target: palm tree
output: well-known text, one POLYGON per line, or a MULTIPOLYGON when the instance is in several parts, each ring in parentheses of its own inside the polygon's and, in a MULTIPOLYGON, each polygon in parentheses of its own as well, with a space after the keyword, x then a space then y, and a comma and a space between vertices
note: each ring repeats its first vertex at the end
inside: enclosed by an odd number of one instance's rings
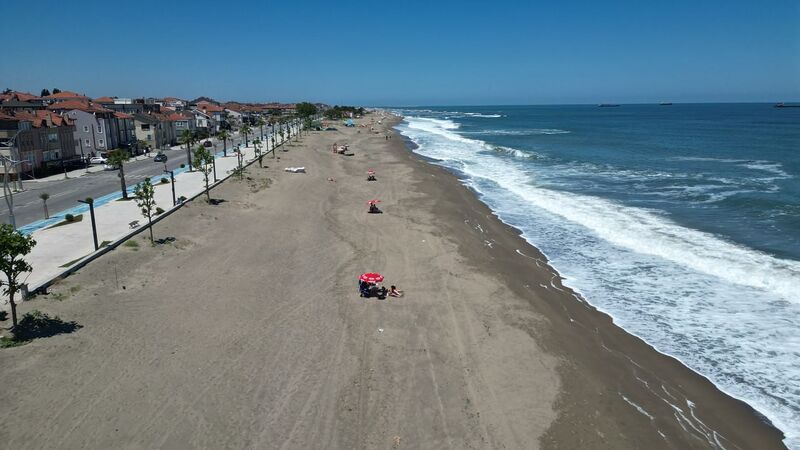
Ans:
POLYGON ((245 148, 248 147, 248 135, 252 130, 252 129, 248 124, 244 123, 240 128, 240 133, 244 134, 245 142, 245 148))
POLYGON ((181 133, 180 140, 181 143, 186 145, 188 166, 191 172, 193 168, 192 163, 192 156, 191 147, 195 140, 194 136, 191 130, 186 129, 181 133))
POLYGON ((49 214, 47 205, 47 201, 50 197, 48 193, 43 193, 39 196, 43 203, 44 211, 45 215, 45 219, 49 219, 49 214))
POLYGON ((261 140, 263 140, 264 136, 263 128, 266 123, 266 121, 260 115, 255 124, 256 125, 260 128, 261 137, 260 135, 261 140))
POLYGON ((227 156, 227 140, 229 137, 228 131, 223 129, 217 134, 218 138, 222 140, 224 148, 223 147, 224 156, 227 156))
POLYGON ((119 171, 119 176, 121 184, 122 197, 127 200, 128 198, 124 172, 124 163, 129 160, 129 154, 124 150, 118 149, 110 153, 108 159, 108 163, 112 166, 116 166, 119 171))

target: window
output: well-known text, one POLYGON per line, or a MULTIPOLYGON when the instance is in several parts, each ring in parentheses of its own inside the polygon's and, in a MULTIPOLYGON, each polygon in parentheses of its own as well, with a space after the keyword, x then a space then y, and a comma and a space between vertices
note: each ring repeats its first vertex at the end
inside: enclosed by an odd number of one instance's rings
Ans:
POLYGON ((85 132, 89 132, 89 127, 86 125, 83 126, 83 131, 85 132))
POLYGON ((152 134, 147 134, 146 140, 148 141, 152 141, 152 134))
POLYGON ((85 144, 87 147, 91 147, 91 143, 89 139, 85 139, 85 144))
POLYGON ((58 137, 57 133, 49 133, 47 137, 49 143, 57 143, 58 141, 58 137))
POLYGON ((98 144, 101 147, 105 146, 104 145, 104 141, 103 139, 99 139, 98 144))
POLYGON ((102 125, 98 125, 98 133, 102 134, 103 133, 103 129, 102 125))
POLYGON ((150 129, 150 125, 148 124, 142 124, 141 126, 141 130, 144 131, 149 131, 150 129))

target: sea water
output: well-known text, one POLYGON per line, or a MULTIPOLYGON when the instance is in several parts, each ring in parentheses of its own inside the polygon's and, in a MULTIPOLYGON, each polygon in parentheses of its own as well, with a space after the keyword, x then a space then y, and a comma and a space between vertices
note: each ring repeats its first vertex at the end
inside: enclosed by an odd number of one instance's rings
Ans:
POLYGON ((775 108, 766 104, 677 104, 669 106, 651 105, 592 106, 436 107, 397 109, 406 119, 396 128, 416 144, 415 151, 456 172, 503 221, 522 230, 524 238, 543 251, 568 284, 599 309, 613 316, 615 323, 712 380, 723 391, 750 404, 786 434, 787 446, 800 450, 800 108, 775 108))

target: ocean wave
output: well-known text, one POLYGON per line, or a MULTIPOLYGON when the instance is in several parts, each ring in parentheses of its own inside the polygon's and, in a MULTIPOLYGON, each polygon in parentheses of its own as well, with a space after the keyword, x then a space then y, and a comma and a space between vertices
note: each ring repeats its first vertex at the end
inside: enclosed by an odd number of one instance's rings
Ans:
MULTIPOLYGON (((523 236, 544 251, 566 279, 566 283, 584 293, 586 300, 615 317, 615 321, 666 353, 673 355, 715 382, 724 391, 748 402, 787 434, 787 442, 800 443, 800 394, 791 387, 800 384, 800 372, 796 366, 797 340, 793 346, 786 343, 796 330, 800 299, 800 261, 782 259, 736 243, 716 235, 679 225, 662 212, 623 204, 599 197, 545 188, 520 161, 496 156, 503 150, 487 151, 486 142, 466 137, 450 124, 440 128, 436 123, 408 119, 399 129, 419 146, 414 151, 437 160, 443 165, 459 169, 466 181, 503 220, 523 231, 523 236)), ((680 177, 662 191, 668 195, 694 195, 712 202, 743 191, 740 180, 723 177, 719 187, 708 181, 708 174, 684 174, 700 181, 684 184, 680 177)), ((652 189, 649 177, 668 178, 676 174, 663 173, 641 174, 627 174, 642 179, 646 189, 652 189)), ((763 161, 729 160, 730 164, 763 164, 763 161)), ((541 177, 542 167, 534 175, 541 177)), ((576 174, 588 168, 577 168, 576 174)))
POLYGON ((505 117, 504 115, 496 114, 490 114, 474 113, 468 112, 463 114, 470 117, 487 118, 500 118, 505 117))
MULTIPOLYGON (((689 266, 699 271, 717 276, 737 284, 744 284, 778 294, 790 301, 800 302, 795 293, 800 291, 800 262, 780 260, 760 252, 736 245, 704 232, 679 226, 649 212, 617 204, 605 199, 537 188, 522 180, 526 175, 516 166, 503 164, 499 161, 479 161, 485 164, 475 164, 476 153, 467 146, 445 146, 444 151, 432 150, 433 158, 456 159, 471 163, 470 167, 481 168, 470 175, 491 178, 502 187, 517 194, 522 198, 576 223, 580 223, 609 241, 638 252, 654 255, 689 266), (724 260, 728 267, 721 264, 724 260)), ((488 145, 483 141, 466 138, 452 131, 458 127, 454 122, 435 119, 407 118, 409 128, 430 132, 458 143, 462 143, 486 149, 488 145)))
POLYGON ((765 161, 758 160, 741 164, 741 166, 749 169, 768 172, 776 175, 780 178, 791 178, 791 175, 783 170, 783 164, 775 162, 765 161))
POLYGON ((531 151, 524 151, 510 147, 500 146, 493 146, 493 150, 499 153, 513 156, 517 158, 534 159, 541 159, 545 157, 538 153, 531 151))
POLYGON ((522 136, 545 135, 551 135, 568 134, 572 132, 570 131, 558 129, 539 128, 529 129, 512 130, 500 129, 488 130, 465 132, 465 134, 485 135, 506 136, 522 136))
POLYGON ((725 158, 703 157, 672 157, 667 160, 676 161, 686 161, 709 162, 733 164, 737 166, 757 171, 768 172, 778 176, 766 179, 768 180, 792 178, 792 176, 783 169, 783 164, 778 162, 763 160, 755 160, 737 159, 725 158))

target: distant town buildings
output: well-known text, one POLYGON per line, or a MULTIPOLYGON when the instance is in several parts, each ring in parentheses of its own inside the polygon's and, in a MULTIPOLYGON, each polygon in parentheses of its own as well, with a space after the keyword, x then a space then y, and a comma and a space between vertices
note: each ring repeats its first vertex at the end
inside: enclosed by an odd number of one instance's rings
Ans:
POLYGON ((125 98, 110 96, 93 98, 72 91, 61 91, 40 97, 30 93, 7 90, 0 95, 0 153, 20 162, 15 170, 8 173, 14 177, 18 172, 28 177, 38 177, 82 165, 88 158, 120 149, 135 155, 176 145, 186 129, 199 138, 215 134, 224 129, 236 129, 243 123, 255 124, 259 118, 278 120, 295 113, 295 105, 283 103, 245 103, 235 102, 219 103, 206 98, 190 101, 173 97, 157 98, 125 98))

